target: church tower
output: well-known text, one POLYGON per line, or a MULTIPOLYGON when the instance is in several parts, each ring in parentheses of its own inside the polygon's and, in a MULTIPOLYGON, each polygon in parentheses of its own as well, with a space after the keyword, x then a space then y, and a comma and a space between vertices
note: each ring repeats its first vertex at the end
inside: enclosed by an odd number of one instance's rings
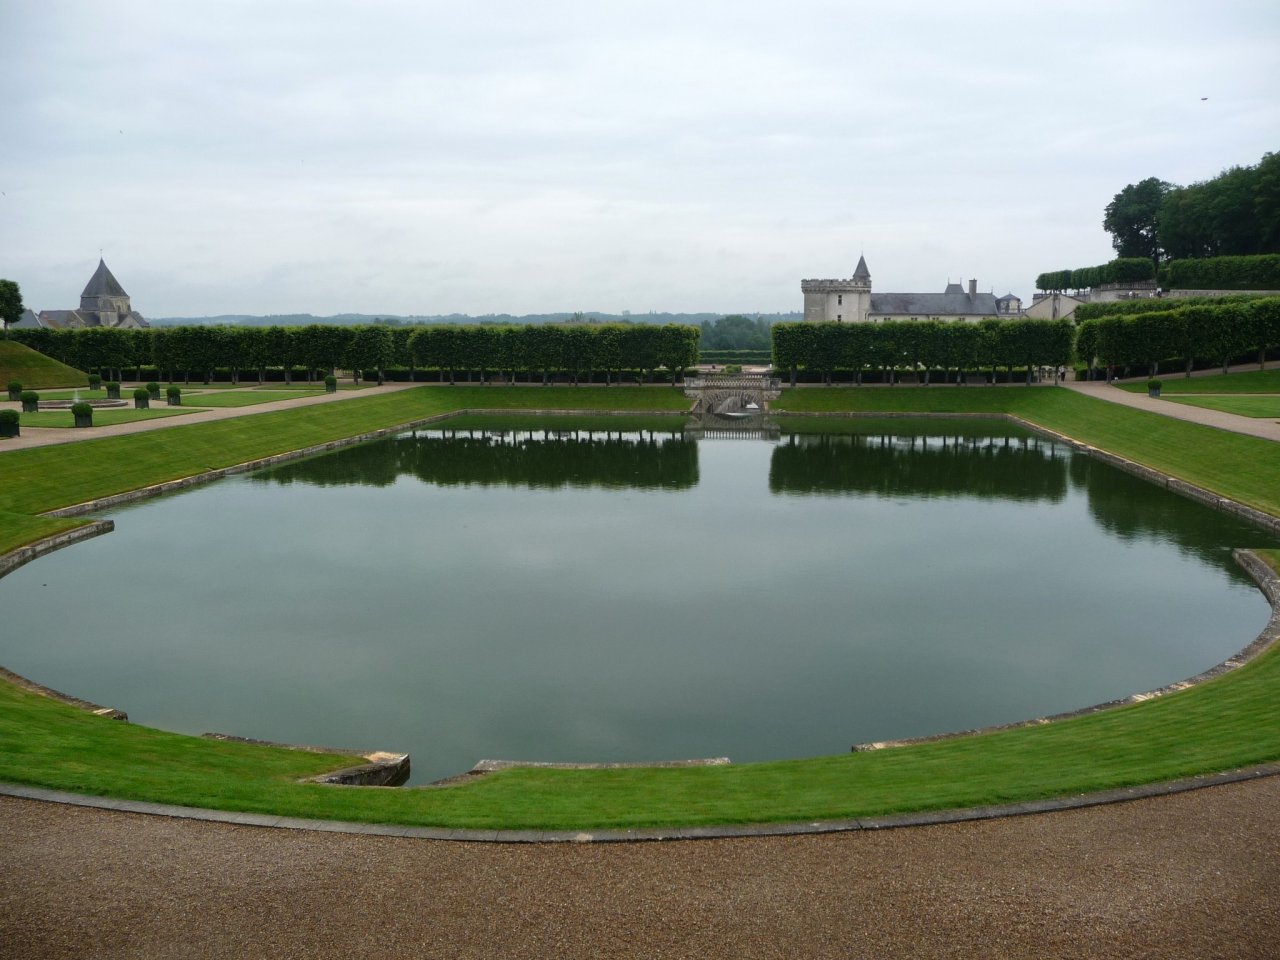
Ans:
POLYGON ((80 310, 84 313, 97 314, 100 319, 100 325, 115 326, 119 318, 131 313, 130 299, 101 258, 98 267, 81 294, 80 310))
POLYGON ((804 320, 815 322, 863 322, 867 320, 871 305, 871 276, 864 257, 860 256, 852 278, 839 280, 827 279, 815 279, 801 280, 802 291, 804 295, 804 320))

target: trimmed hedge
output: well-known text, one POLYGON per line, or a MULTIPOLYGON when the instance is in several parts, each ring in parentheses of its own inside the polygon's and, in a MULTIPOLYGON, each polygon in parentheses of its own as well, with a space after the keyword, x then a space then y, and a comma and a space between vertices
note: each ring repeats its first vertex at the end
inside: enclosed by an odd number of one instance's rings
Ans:
POLYGON ((933 369, 966 371, 1023 368, 1029 383, 1033 367, 1067 365, 1072 359, 1074 326, 1070 320, 1047 321, 1021 318, 984 320, 977 323, 962 321, 888 321, 865 323, 826 323, 796 322, 775 324, 772 329, 774 366, 789 371, 793 384, 801 370, 819 373, 824 381, 831 382, 837 370, 854 370, 856 382, 863 382, 865 370, 905 370, 922 375, 921 383, 930 383, 933 369))
POLYGON ((1248 256, 1227 256, 1199 259, 1175 259, 1162 266, 1160 273, 1162 287, 1169 289, 1240 290, 1280 290, 1280 253, 1248 256))
POLYGON ((1103 265, 1042 273, 1036 279, 1036 288, 1043 291, 1092 288, 1103 284, 1146 281, 1155 279, 1156 274, 1153 262, 1145 258, 1118 258, 1103 265))
POLYGON ((1234 359, 1255 350, 1261 361, 1269 349, 1280 346, 1280 297, 1237 299, 1227 303, 1176 305, 1160 300, 1166 309, 1105 316, 1087 320, 1078 329, 1076 348, 1082 359, 1094 357, 1104 365, 1143 365, 1155 371, 1163 361, 1181 360, 1188 372, 1197 359, 1221 363, 1224 368, 1234 359))
POLYGON ((1179 309, 1190 306, 1233 304, 1251 302, 1261 298, 1257 295, 1234 294, 1215 297, 1155 297, 1135 300, 1086 303, 1077 307, 1074 313, 1074 318, 1077 323, 1107 316, 1132 315, 1148 312, 1160 312, 1179 309))

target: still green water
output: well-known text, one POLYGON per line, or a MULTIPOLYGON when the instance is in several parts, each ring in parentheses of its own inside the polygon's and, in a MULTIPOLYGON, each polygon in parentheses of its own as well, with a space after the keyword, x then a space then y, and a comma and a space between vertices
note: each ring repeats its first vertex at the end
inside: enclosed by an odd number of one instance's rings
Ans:
POLYGON ((934 421, 842 421, 833 432, 784 435, 781 439, 685 439, 677 422, 543 420, 454 422, 449 429, 411 433, 114 511, 115 533, 41 559, 0 581, 0 663, 45 684, 128 711, 134 722, 194 733, 208 730, 287 742, 411 751, 416 783, 462 772, 480 758, 605 761, 721 756, 746 761, 846 752, 854 742, 929 734, 1045 715, 1127 695, 1197 673, 1247 645, 1267 621, 1267 603, 1228 557, 1231 546, 1276 546, 1274 538, 1005 424, 934 421))

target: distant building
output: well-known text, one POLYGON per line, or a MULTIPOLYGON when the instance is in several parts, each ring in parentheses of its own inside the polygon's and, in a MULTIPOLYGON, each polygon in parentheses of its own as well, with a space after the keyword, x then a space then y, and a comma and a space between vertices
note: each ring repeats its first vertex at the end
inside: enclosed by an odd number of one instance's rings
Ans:
POLYGON ((1087 294, 1078 297, 1059 292, 1041 293, 1034 293, 1032 305, 1026 310, 1026 315, 1035 319, 1052 320, 1067 318, 1074 318, 1075 310, 1089 299, 1087 294))
POLYGON ((807 279, 800 282, 804 298, 804 319, 808 321, 861 322, 887 320, 959 320, 972 321, 1017 314, 1022 302, 1011 294, 997 300, 993 293, 978 293, 976 280, 970 280, 967 292, 959 283, 948 283, 942 293, 873 293, 871 279, 864 257, 860 256, 856 269, 850 279, 807 279))
POLYGON ((101 259, 97 269, 82 292, 79 310, 46 310, 37 314, 29 309, 25 310, 19 320, 11 329, 75 329, 93 327, 128 328, 145 328, 149 325, 142 315, 132 309, 129 297, 101 259))

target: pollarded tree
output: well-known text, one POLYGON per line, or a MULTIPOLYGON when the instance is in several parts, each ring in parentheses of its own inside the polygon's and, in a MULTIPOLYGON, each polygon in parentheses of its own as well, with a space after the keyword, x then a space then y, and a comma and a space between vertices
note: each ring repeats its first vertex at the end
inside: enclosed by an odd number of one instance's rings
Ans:
POLYGON ((393 357, 394 345, 391 328, 380 324, 362 325, 351 328, 350 337, 344 357, 345 364, 353 370, 355 376, 359 377, 363 372, 373 368, 378 385, 384 383, 384 370, 393 357))
POLYGON ((1264 370, 1266 353, 1272 347, 1280 345, 1280 297, 1269 297, 1252 301, 1242 305, 1250 338, 1257 349, 1259 368, 1264 370))
POLYGON ((701 331, 696 327, 674 324, 666 324, 661 328, 659 343, 659 362, 671 372, 673 386, 675 386, 687 367, 696 363, 698 358, 698 347, 701 331))

